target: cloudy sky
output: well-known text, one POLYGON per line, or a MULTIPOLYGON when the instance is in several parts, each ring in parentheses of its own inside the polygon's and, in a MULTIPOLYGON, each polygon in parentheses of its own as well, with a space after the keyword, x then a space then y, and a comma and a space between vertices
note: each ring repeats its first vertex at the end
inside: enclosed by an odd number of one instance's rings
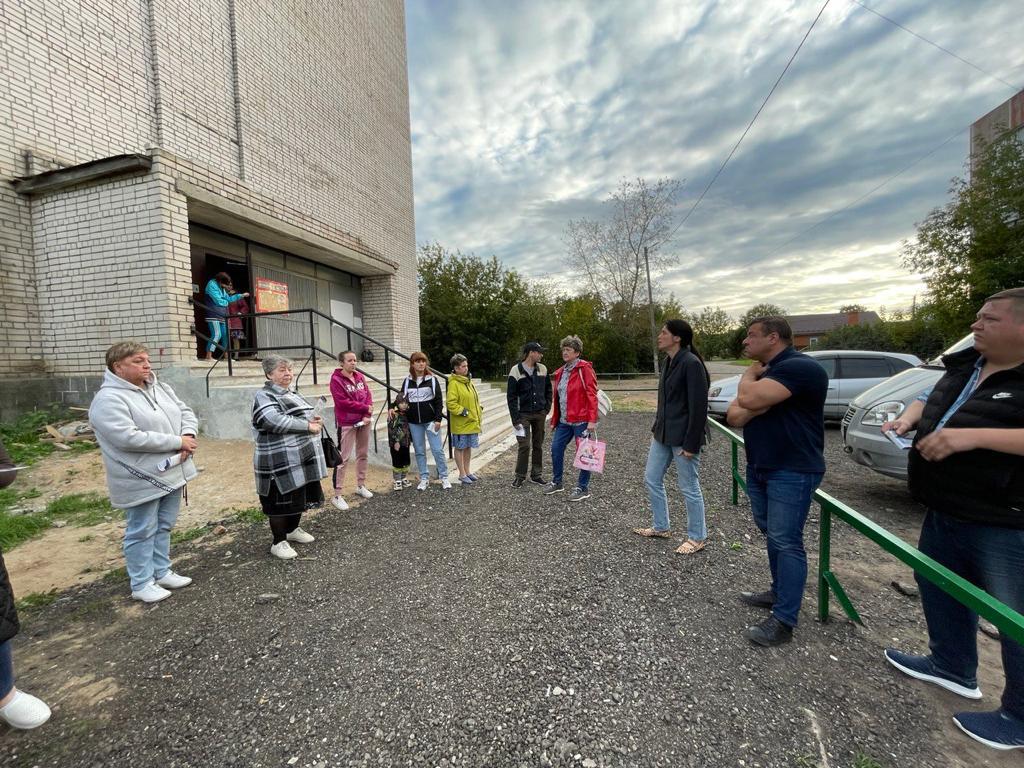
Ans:
MULTIPOLYGON (((528 277, 570 283, 564 235, 568 219, 602 217, 602 202, 623 178, 676 178, 684 181, 677 221, 691 208, 749 122, 823 4, 823 0, 616 0, 406 0, 417 240, 498 259, 528 277)), ((919 278, 900 267, 900 247, 930 210, 948 202, 949 179, 963 173, 970 123, 1014 94, 1014 90, 847 0, 832 0, 779 87, 722 175, 668 247, 674 265, 657 278, 661 290, 673 292, 687 309, 718 304, 735 316, 761 300, 781 304, 789 313, 836 311, 841 303, 860 302, 870 309, 905 307, 924 290, 919 278), (858 199, 932 149, 935 153, 857 204, 858 199), (815 223, 850 206, 813 230, 815 223)), ((1024 89, 1024 15, 1017 0, 862 0, 869 6, 1013 85, 1024 89)))

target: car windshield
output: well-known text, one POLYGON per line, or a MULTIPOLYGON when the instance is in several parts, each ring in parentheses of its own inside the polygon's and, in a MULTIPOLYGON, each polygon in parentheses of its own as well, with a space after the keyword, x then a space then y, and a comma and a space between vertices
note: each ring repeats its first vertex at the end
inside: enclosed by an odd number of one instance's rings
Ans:
POLYGON ((942 361, 942 356, 955 353, 963 350, 973 345, 973 334, 971 333, 961 339, 932 360, 928 364, 932 366, 944 367, 942 361))

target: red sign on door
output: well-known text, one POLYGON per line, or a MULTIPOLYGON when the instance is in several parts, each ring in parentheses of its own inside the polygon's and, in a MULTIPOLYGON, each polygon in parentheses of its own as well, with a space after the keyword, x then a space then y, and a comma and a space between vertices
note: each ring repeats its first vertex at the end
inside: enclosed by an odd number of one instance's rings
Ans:
POLYGON ((257 313, 283 311, 288 311, 288 284, 264 278, 256 278, 255 301, 257 313))

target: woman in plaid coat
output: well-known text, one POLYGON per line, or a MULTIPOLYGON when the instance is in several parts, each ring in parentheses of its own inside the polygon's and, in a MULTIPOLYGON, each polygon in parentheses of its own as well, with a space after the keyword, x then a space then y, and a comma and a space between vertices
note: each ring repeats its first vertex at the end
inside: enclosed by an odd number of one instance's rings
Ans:
POLYGON ((268 517, 273 538, 271 554, 282 559, 292 559, 298 555, 288 542, 311 543, 315 538, 298 527, 302 512, 323 505, 324 497, 320 482, 328 473, 321 445, 320 435, 323 425, 322 419, 304 399, 288 389, 293 377, 291 360, 271 354, 261 361, 268 380, 262 389, 256 392, 252 410, 252 423, 255 444, 254 463, 256 486, 263 511, 268 517))

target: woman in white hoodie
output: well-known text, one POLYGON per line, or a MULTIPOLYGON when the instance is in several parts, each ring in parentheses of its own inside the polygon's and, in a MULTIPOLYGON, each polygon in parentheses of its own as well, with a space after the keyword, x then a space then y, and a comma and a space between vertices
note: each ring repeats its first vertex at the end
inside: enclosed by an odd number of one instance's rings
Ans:
POLYGON ((197 447, 198 421, 193 411, 177 397, 169 386, 158 382, 152 370, 147 349, 136 341, 122 341, 107 349, 104 380, 89 409, 89 419, 103 456, 111 503, 125 512, 127 523, 123 546, 133 598, 148 603, 157 602, 170 596, 170 590, 188 586, 192 580, 171 571, 170 535, 179 511, 183 486, 198 474, 191 458, 197 447))

